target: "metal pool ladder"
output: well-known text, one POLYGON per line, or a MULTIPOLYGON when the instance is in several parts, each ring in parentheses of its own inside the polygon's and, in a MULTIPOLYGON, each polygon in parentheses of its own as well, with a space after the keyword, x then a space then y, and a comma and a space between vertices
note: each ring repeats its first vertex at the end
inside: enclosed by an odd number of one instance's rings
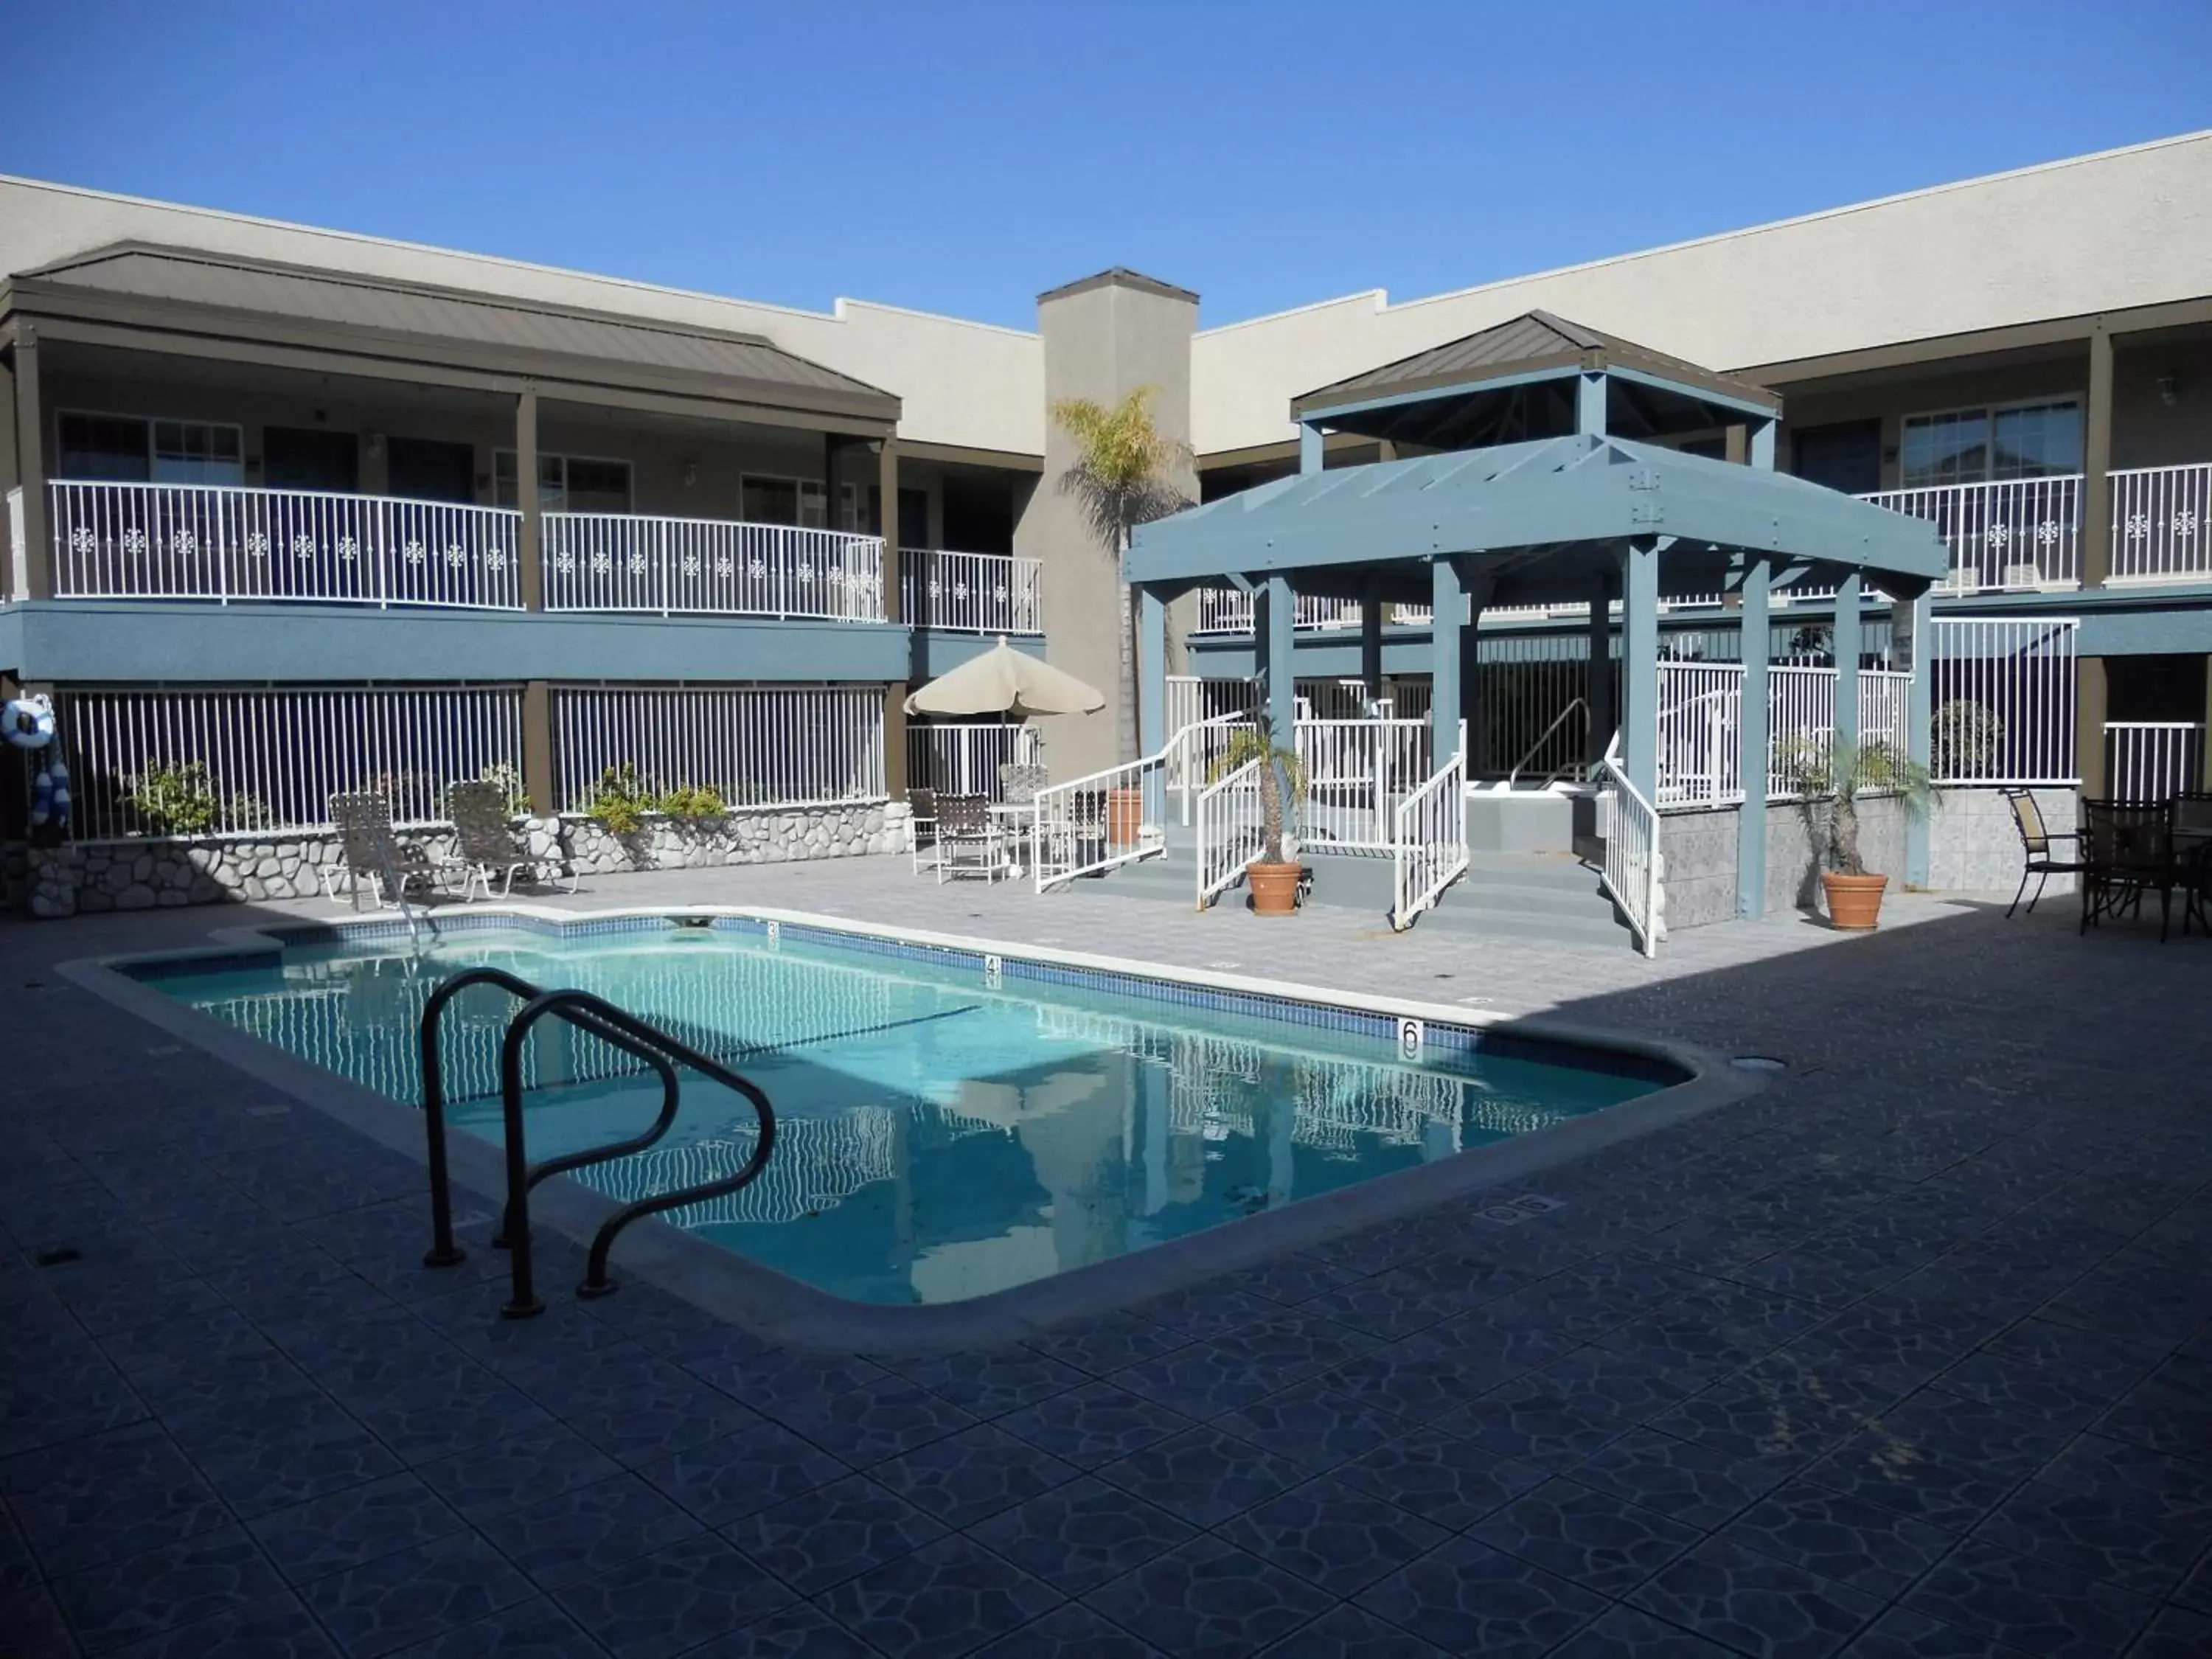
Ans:
POLYGON ((547 991, 502 969, 482 966, 456 973, 441 983, 428 1000, 417 1024, 434 1238, 422 1260, 429 1267, 453 1266, 465 1257, 453 1240, 440 1032, 444 1011, 459 993, 476 985, 494 985, 525 1003, 510 1018, 500 1048, 507 1193, 500 1233, 491 1242, 509 1252, 513 1289, 501 1314, 515 1319, 544 1310, 534 1291, 528 1200, 532 1188, 550 1176, 646 1150, 663 1138, 678 1115, 682 1084, 676 1066, 685 1066, 742 1097, 754 1109, 759 1127, 757 1143, 743 1166, 727 1176, 633 1201, 605 1219, 593 1240, 579 1297, 601 1297, 620 1288, 606 1272, 609 1252, 620 1231, 641 1217, 737 1192, 758 1177, 771 1155, 775 1135, 775 1117, 769 1097, 756 1085, 664 1030, 592 994, 574 989, 547 991), (642 1060, 662 1081, 662 1105, 653 1122, 638 1136, 530 1164, 525 1140, 521 1057, 530 1033, 548 1017, 560 1019, 642 1060))

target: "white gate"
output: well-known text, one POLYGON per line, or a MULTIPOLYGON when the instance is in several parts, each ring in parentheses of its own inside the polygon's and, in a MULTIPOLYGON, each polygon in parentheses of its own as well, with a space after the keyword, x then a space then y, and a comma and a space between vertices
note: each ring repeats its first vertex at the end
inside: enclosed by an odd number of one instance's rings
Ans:
POLYGON ((1430 729, 1426 720, 1311 720, 1297 722, 1296 750, 1306 775, 1307 788, 1299 818, 1300 840, 1346 850, 1389 852, 1395 844, 1393 814, 1396 803, 1419 789, 1429 778, 1430 729))

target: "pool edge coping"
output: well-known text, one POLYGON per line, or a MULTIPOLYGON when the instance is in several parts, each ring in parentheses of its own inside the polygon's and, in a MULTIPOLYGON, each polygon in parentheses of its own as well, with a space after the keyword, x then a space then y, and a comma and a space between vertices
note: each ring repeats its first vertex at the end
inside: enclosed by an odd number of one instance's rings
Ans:
MULTIPOLYGON (((858 1353, 917 1353, 1005 1346, 1070 1321, 1117 1312, 1149 1299, 1535 1175, 1759 1092, 1771 1081, 1696 1045, 1553 1019, 1020 944, 761 906, 660 904, 584 911, 510 902, 471 908, 471 918, 512 916, 560 925, 633 918, 726 917, 781 922, 841 933, 1481 1030, 1568 1047, 1629 1054, 1680 1068, 1686 1079, 1590 1114, 1103 1260, 958 1302, 921 1304, 868 1304, 841 1298, 653 1217, 624 1231, 621 1271, 762 1338, 798 1347, 858 1353)), ((426 1159, 421 1112, 209 1016, 122 970, 121 963, 228 957, 283 949, 284 923, 211 929, 210 945, 112 952, 58 963, 60 976, 420 1164, 426 1159)), ((563 1176, 532 1191, 532 1217, 580 1245, 621 1204, 563 1176)), ((448 1128, 452 1180, 489 1199, 505 1185, 502 1149, 464 1129, 448 1128)))

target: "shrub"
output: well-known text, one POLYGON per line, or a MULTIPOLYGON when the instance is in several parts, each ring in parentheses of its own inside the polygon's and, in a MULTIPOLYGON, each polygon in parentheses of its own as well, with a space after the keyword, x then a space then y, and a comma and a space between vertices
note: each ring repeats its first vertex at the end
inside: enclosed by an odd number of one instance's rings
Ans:
POLYGON ((642 827, 645 816, 660 805, 657 793, 642 780, 633 765, 626 763, 604 769, 586 811, 611 834, 620 836, 632 836, 642 827))
POLYGON ((507 763, 497 763, 487 766, 481 775, 479 781, 493 784, 501 790, 509 817, 522 816, 529 811, 531 805, 520 768, 507 763))
POLYGON ((727 809, 722 795, 711 786, 682 785, 670 790, 660 798, 659 809, 671 817, 690 822, 716 819, 726 816, 727 809))
POLYGON ((258 828, 269 820, 269 811, 256 798, 243 794, 223 797, 204 763, 191 762, 172 767, 161 766, 129 779, 124 800, 143 835, 162 837, 201 836, 225 830, 237 830, 258 828))
POLYGON ((1988 705, 1969 699, 1955 699, 1945 702, 1935 711, 1932 724, 1932 770, 1936 777, 1952 781, 1997 776, 2004 735, 2002 720, 1988 705))

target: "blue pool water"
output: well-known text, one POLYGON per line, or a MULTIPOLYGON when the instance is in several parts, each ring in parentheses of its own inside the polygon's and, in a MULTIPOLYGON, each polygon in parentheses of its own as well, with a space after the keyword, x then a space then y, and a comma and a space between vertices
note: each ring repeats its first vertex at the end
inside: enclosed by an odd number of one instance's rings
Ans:
MULTIPOLYGON (((165 993, 397 1100, 419 1103, 416 1017, 431 988, 463 966, 496 965, 542 986, 586 988, 672 1030, 745 1073, 772 1097, 779 1131, 769 1170, 750 1188, 668 1217, 712 1242, 839 1296, 880 1304, 957 1301, 1054 1273, 1616 1104, 1675 1080, 1645 1066, 1638 1076, 1467 1047, 1429 1046, 1410 1064, 1386 1036, 1079 984, 1041 983, 1016 963, 994 977, 968 954, 888 954, 861 941, 668 927, 585 937, 490 931, 448 938, 418 963, 400 945, 292 944, 276 958, 153 977, 165 993)), ((625 1056, 550 1021, 529 1051, 529 1154, 538 1158, 635 1134, 659 1109, 659 1085, 625 1056)), ((742 1163, 753 1144, 750 1109, 696 1076, 671 1135, 653 1150, 577 1176, 612 1196, 634 1198, 708 1179, 742 1163)), ((447 1076, 452 1121, 492 1141, 501 1138, 495 1054, 513 1002, 489 988, 465 992, 447 1014, 447 1076)))

